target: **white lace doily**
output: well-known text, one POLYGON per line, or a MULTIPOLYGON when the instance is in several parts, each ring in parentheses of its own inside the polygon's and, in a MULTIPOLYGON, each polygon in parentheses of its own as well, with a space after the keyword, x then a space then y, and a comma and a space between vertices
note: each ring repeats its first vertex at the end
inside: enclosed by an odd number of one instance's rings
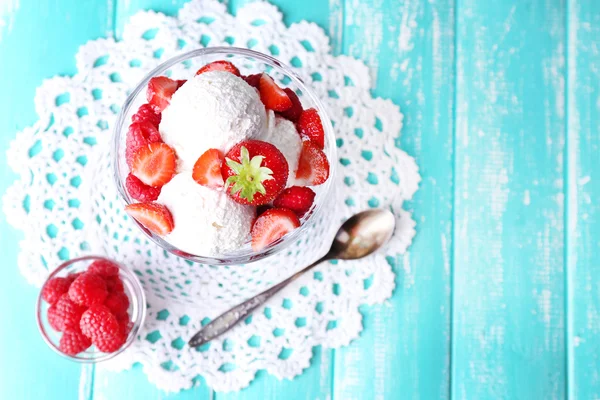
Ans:
POLYGON ((196 376, 202 375, 209 386, 218 391, 238 390, 248 385, 260 368, 278 377, 293 378, 309 365, 313 346, 340 347, 358 337, 362 327, 359 305, 380 303, 391 296, 394 286, 393 259, 408 248, 415 231, 411 215, 402 209, 402 201, 412 198, 420 179, 415 161, 399 149, 402 114, 391 101, 371 98, 369 73, 365 64, 348 57, 330 55, 329 39, 319 27, 305 21, 286 27, 276 6, 261 2, 248 4, 234 16, 228 14, 224 5, 214 0, 196 0, 183 6, 176 19, 152 11, 135 14, 125 28, 122 42, 102 38, 83 45, 76 57, 78 72, 74 77, 57 77, 44 81, 34 98, 39 122, 16 135, 7 155, 8 163, 21 177, 5 194, 3 205, 8 221, 26 236, 20 244, 19 267, 28 281, 39 286, 50 271, 65 259, 89 253, 103 253, 127 263, 135 269, 148 295, 149 310, 143 332, 131 348, 103 367, 122 370, 140 361, 150 380, 164 390, 175 391, 193 386, 196 376), (202 46, 244 46, 272 55, 291 66, 323 100, 335 125, 338 148, 338 201, 333 208, 335 225, 361 209, 390 206, 398 217, 398 227, 390 244, 378 254, 360 261, 322 265, 291 286, 224 337, 195 350, 184 344, 206 321, 294 272, 316 255, 300 251, 282 254, 245 266, 219 267, 188 263, 154 246, 124 215, 106 163, 109 139, 116 115, 127 94, 149 69, 178 53, 202 46))

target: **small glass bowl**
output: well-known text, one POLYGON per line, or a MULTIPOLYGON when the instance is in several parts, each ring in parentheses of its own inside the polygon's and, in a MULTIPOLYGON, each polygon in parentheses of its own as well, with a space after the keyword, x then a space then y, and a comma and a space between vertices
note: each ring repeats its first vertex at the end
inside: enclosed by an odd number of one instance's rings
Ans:
POLYGON ((111 359, 119 354, 132 344, 143 325, 146 313, 146 298, 141 284, 136 276, 131 270, 119 263, 101 256, 85 256, 65 262, 49 275, 38 297, 36 307, 36 314, 37 324, 42 337, 51 349, 65 358, 82 363, 95 363, 111 359), (59 348, 59 343, 62 333, 54 330, 48 321, 47 314, 50 305, 42 299, 42 291, 46 283, 51 279, 57 277, 64 277, 73 273, 84 272, 92 262, 98 260, 108 260, 119 267, 119 276, 123 283, 125 294, 129 297, 130 305, 128 311, 132 325, 132 328, 123 346, 118 350, 112 353, 102 353, 93 345, 85 351, 74 356, 63 353, 59 348))
MULTIPOLYGON (((301 226, 258 252, 253 250, 249 240, 239 249, 224 254, 214 255, 191 254, 181 250, 171 244, 164 238, 151 232, 134 220, 137 225, 149 239, 167 251, 191 261, 212 265, 222 265, 243 264, 259 260, 280 251, 304 238, 309 226, 313 223, 323 222, 323 205, 334 197, 332 190, 337 162, 335 137, 332 125, 323 105, 314 93, 304 83, 296 73, 273 57, 251 50, 232 47, 214 47, 191 51, 170 59, 163 63, 146 75, 128 97, 119 113, 112 140, 111 164, 117 189, 126 204, 135 203, 126 190, 125 181, 130 170, 125 161, 125 145, 127 132, 133 115, 142 104, 146 103, 146 88, 150 79, 157 76, 166 75, 173 79, 191 79, 199 68, 211 62, 224 59, 231 62, 238 67, 242 75, 266 72, 282 87, 289 87, 297 93, 304 109, 315 108, 320 115, 325 133, 325 144, 324 151, 330 163, 330 177, 323 185, 311 187, 317 193, 312 208, 301 220, 301 226)), ((317 243, 320 238, 313 238, 317 243)))

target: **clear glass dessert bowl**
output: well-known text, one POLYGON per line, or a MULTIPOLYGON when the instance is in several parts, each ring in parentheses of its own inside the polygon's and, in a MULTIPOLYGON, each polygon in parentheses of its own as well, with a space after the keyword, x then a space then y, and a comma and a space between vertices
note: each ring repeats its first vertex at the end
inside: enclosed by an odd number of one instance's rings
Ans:
POLYGON ((146 312, 146 299, 142 285, 132 270, 121 264, 101 256, 84 256, 63 263, 50 274, 41 289, 36 304, 36 316, 38 328, 43 339, 52 350, 64 357, 77 362, 86 363, 96 363, 110 359, 121 353, 131 345, 138 335, 144 323, 146 312), (128 332, 122 345, 115 351, 105 353, 101 351, 94 345, 75 355, 68 355, 60 349, 60 340, 64 332, 59 332, 52 327, 48 317, 48 311, 52 306, 43 299, 43 292, 49 282, 55 278, 64 278, 85 272, 92 263, 99 260, 106 260, 118 267, 118 274, 123 286, 123 291, 130 302, 127 310, 128 318, 128 332))
POLYGON ((124 202, 123 207, 136 202, 126 190, 126 180, 130 170, 125 158, 126 136, 133 116, 141 105, 147 102, 146 92, 149 81, 154 77, 163 76, 178 80, 192 78, 198 69, 209 63, 220 60, 226 60, 234 64, 243 76, 265 72, 269 74, 280 87, 293 90, 301 101, 303 109, 315 108, 321 119, 325 135, 325 143, 323 151, 329 161, 329 178, 323 184, 311 187, 316 195, 311 209, 300 220, 301 226, 258 251, 252 250, 250 233, 247 240, 241 247, 222 254, 192 254, 181 249, 169 242, 168 236, 162 237, 152 232, 134 219, 134 222, 150 240, 169 252, 191 261, 212 265, 222 265, 243 264, 263 259, 305 239, 311 228, 318 221, 323 225, 324 206, 333 201, 335 171, 337 162, 335 137, 331 122, 321 102, 317 97, 291 69, 272 57, 252 50, 229 47, 215 47, 195 50, 178 56, 164 62, 145 76, 129 95, 119 113, 112 140, 111 158, 112 170, 118 192, 124 202))

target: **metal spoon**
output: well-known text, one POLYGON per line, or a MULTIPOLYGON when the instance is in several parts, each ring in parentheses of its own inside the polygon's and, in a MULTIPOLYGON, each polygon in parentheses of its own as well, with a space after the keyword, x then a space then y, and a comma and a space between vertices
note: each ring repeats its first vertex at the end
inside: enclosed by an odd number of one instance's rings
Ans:
POLYGON ((336 259, 343 260, 355 260, 369 255, 378 249, 390 239, 395 227, 395 217, 390 211, 382 209, 375 209, 362 212, 353 216, 344 223, 338 231, 330 249, 326 255, 280 283, 270 288, 224 313, 198 331, 187 344, 193 347, 198 347, 221 335, 229 330, 239 322, 244 319, 256 309, 290 283, 323 261, 336 259))

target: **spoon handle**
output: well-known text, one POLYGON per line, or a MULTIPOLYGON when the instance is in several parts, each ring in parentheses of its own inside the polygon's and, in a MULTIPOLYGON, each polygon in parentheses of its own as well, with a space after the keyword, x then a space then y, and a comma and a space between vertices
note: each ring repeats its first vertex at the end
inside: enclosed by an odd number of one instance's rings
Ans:
POLYGON ((273 296, 290 283, 312 268, 328 258, 325 256, 281 282, 240 304, 225 312, 205 326, 192 337, 188 343, 191 347, 197 347, 202 345, 223 334, 228 331, 240 321, 247 317, 257 308, 262 305, 273 296))

